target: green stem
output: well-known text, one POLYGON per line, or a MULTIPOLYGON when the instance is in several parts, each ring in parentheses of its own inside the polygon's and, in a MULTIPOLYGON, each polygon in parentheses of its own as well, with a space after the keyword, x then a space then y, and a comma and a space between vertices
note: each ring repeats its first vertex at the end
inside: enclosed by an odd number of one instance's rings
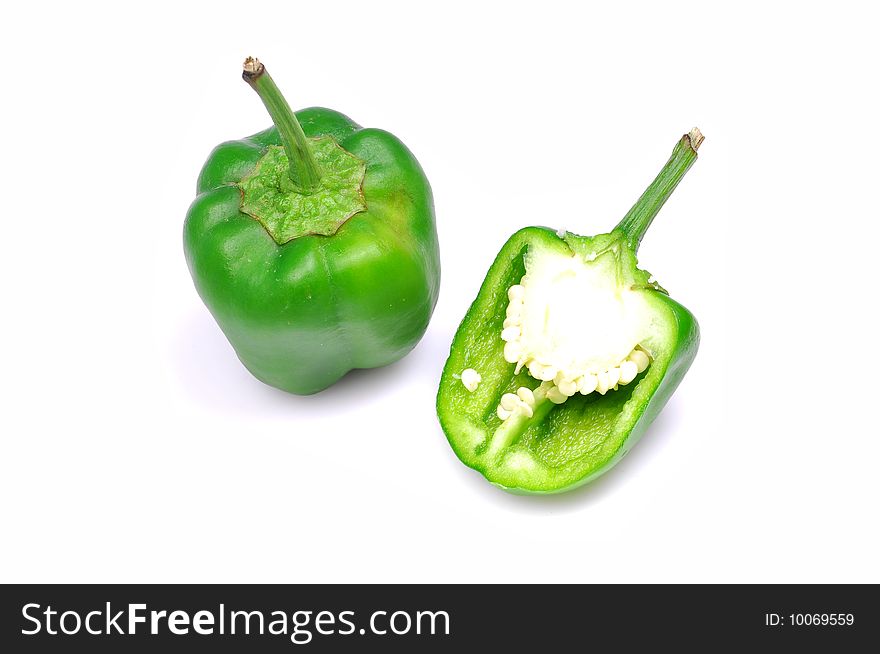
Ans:
POLYGON ((695 128, 689 133, 684 135, 676 145, 670 158, 658 175, 618 225, 616 229, 623 232, 632 248, 636 250, 654 218, 697 158, 697 151, 704 138, 699 129, 695 128))
POLYGON ((243 64, 243 78, 255 91, 260 97, 278 130, 289 161, 289 175, 297 193, 308 195, 319 189, 321 173, 301 126, 293 112, 264 66, 259 60, 248 57, 243 64))

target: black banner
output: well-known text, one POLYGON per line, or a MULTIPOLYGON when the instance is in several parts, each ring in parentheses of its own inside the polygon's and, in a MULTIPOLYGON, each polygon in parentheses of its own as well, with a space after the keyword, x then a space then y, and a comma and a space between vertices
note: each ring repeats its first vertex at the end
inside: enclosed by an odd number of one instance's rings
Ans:
POLYGON ((563 586, 537 585, 472 586, 452 585, 130 585, 35 585, 2 587, 0 652, 117 652, 140 651, 183 652, 329 652, 373 650, 388 652, 444 652, 460 647, 490 645, 493 651, 587 650, 609 642, 627 648, 636 646, 671 647, 681 651, 714 651, 735 646, 799 647, 803 651, 854 651, 855 646, 877 641, 880 610, 876 586, 812 585, 766 586, 671 585, 563 586))

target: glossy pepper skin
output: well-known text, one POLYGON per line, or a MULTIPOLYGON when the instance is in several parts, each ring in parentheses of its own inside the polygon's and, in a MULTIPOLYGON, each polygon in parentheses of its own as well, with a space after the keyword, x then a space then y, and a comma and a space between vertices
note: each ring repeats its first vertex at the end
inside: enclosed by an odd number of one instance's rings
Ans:
POLYGON ((637 267, 636 253, 642 237, 660 208, 693 162, 702 137, 696 129, 681 139, 665 168, 619 225, 609 233, 588 238, 543 227, 528 227, 517 231, 502 247, 456 333, 441 378, 437 399, 437 416, 452 448, 463 463, 483 474, 490 482, 508 491, 521 494, 549 494, 570 490, 589 482, 611 469, 639 440, 681 382, 696 355, 700 337, 698 323, 691 312, 668 295, 646 272, 637 267), (604 252, 629 287, 642 295, 651 315, 652 334, 642 343, 651 351, 652 363, 634 382, 603 394, 574 395, 561 404, 538 400, 532 417, 520 416, 503 421, 495 414, 501 397, 523 386, 534 389, 538 383, 525 368, 516 374, 514 365, 503 359, 504 342, 498 337, 504 323, 508 289, 525 275, 524 258, 530 251, 588 258, 592 252, 604 252), (462 370, 477 369, 483 380, 470 392, 459 379, 462 370))
MULTIPOLYGON (((334 214, 334 191, 324 191, 319 204, 330 206, 330 215, 319 209, 318 218, 331 234, 303 233, 295 217, 281 244, 258 219, 243 212, 245 182, 274 145, 279 158, 289 144, 275 126, 247 138, 223 143, 213 150, 198 177, 197 197, 187 213, 184 230, 185 255, 196 289, 247 369, 262 382, 295 394, 310 394, 325 389, 352 369, 384 366, 401 358, 415 346, 425 332, 438 297, 440 274, 439 254, 431 190, 427 178, 412 153, 394 135, 378 129, 362 128, 340 112, 314 107, 294 114, 310 147, 322 137, 329 148, 335 144, 365 164, 360 190, 362 203, 354 215, 334 214)), ((264 98, 277 125, 282 120, 264 98)))

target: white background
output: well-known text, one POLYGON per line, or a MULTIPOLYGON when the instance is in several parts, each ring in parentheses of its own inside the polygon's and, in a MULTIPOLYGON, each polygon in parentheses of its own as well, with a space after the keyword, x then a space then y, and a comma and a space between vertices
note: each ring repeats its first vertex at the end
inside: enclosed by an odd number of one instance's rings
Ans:
POLYGON ((4 70, 2 111, 2 453, 0 457, 0 580, 120 582, 550 581, 629 582, 878 582, 878 364, 876 243, 879 235, 878 20, 870 3, 557 3, 362 2, 60 3, 18 3, 5 7, 0 34, 4 70), (264 386, 244 370, 193 289, 182 255, 181 227, 199 168, 213 145, 269 126, 262 104, 238 76, 244 55, 260 56, 294 107, 325 105, 400 136, 418 156, 433 184, 443 262, 442 294, 427 334, 411 355, 387 369, 355 373, 316 397, 294 397, 264 386), (641 249, 642 264, 701 320, 704 342, 690 374, 640 445, 611 473, 583 490, 551 498, 515 497, 499 491, 457 461, 436 422, 433 398, 450 339, 498 248, 517 227, 539 223, 589 234, 613 227, 663 164, 678 137, 696 124, 707 134, 698 162, 655 222, 641 249))

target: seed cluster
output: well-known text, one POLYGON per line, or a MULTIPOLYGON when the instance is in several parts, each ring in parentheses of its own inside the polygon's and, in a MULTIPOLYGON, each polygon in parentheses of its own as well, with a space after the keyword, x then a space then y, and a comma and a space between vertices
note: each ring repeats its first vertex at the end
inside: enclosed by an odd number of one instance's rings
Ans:
MULTIPOLYGON (((525 366, 531 376, 543 382, 538 391, 553 403, 561 404, 577 393, 587 395, 595 391, 603 395, 610 390, 617 390, 619 386, 631 383, 637 375, 645 371, 650 363, 650 355, 638 345, 618 364, 603 371, 573 370, 562 369, 525 352, 522 342, 522 327, 524 308, 525 286, 528 282, 528 276, 524 276, 520 283, 508 288, 508 304, 500 338, 505 342, 503 356, 507 362, 516 364, 516 374, 525 366)), ((529 388, 521 387, 516 394, 508 393, 503 396, 497 410, 498 417, 505 420, 518 411, 532 417, 535 401, 534 393, 529 388)))
POLYGON ((505 420, 510 417, 513 413, 518 412, 525 414, 529 418, 533 416, 536 399, 532 390, 525 387, 520 387, 515 394, 511 393, 504 394, 497 409, 497 415, 501 420, 505 420))

